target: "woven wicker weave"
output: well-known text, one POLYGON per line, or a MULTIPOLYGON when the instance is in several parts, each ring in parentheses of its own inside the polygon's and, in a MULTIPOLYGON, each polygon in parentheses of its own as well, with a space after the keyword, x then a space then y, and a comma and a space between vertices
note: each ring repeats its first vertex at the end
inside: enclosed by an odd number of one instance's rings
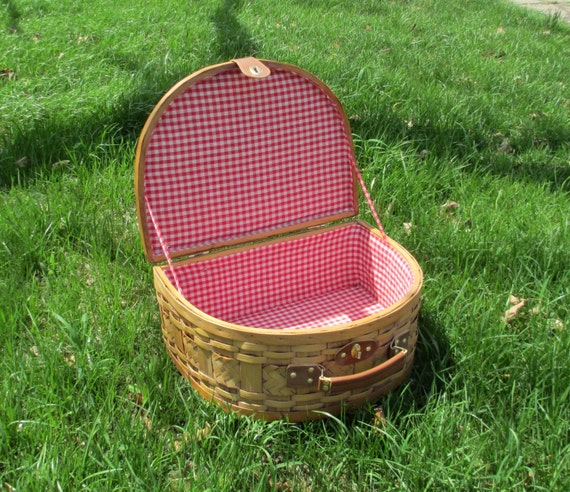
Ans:
POLYGON ((155 287, 160 308, 164 341, 174 363, 204 398, 215 401, 224 408, 270 420, 284 418, 295 421, 317 418, 382 396, 408 378, 415 349, 422 274, 417 262, 402 246, 387 237, 378 221, 376 229, 359 220, 323 225, 358 214, 357 186, 359 178, 348 122, 339 102, 325 85, 303 69, 280 63, 247 59, 209 67, 186 78, 169 91, 151 114, 138 143, 136 174, 137 205, 145 253, 152 262, 168 262, 154 267, 155 287))

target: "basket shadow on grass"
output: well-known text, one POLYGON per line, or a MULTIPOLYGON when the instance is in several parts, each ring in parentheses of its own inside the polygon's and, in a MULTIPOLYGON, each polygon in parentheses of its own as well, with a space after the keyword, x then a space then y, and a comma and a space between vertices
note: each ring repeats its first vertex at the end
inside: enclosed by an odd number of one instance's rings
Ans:
POLYGON ((428 119, 426 123, 418 123, 412 128, 394 111, 387 100, 384 104, 378 105, 371 114, 350 122, 352 130, 364 140, 381 138, 387 144, 400 144, 405 141, 413 146, 419 156, 426 152, 443 162, 453 160, 461 163, 463 170, 467 172, 485 171, 500 177, 506 177, 538 184, 547 184, 552 192, 570 190, 570 165, 562 165, 555 160, 567 151, 570 140, 570 127, 562 121, 552 119, 521 130, 519 134, 509 139, 505 149, 505 137, 495 134, 496 130, 490 127, 475 126, 468 120, 447 121, 441 124, 428 119))
MULTIPOLYGON (((0 189, 8 189, 13 181, 25 186, 36 177, 48 174, 65 172, 66 165, 72 157, 80 160, 94 152, 98 155, 115 145, 136 141, 145 122, 155 105, 168 89, 201 66, 191 66, 183 61, 173 73, 158 73, 154 67, 138 65, 132 60, 119 60, 120 68, 128 65, 130 72, 139 74, 141 82, 136 89, 117 98, 111 104, 103 102, 100 106, 84 112, 80 117, 74 114, 72 119, 53 115, 46 116, 25 127, 16 124, 10 136, 0 135, 4 142, 0 141, 0 189)), ((195 61, 194 64, 207 64, 255 54, 258 48, 247 30, 239 23, 236 14, 243 0, 226 0, 211 16, 217 34, 210 51, 212 59, 195 61)), ((13 3, 9 2, 10 12, 14 11, 13 22, 17 21, 19 14, 11 7, 13 3)), ((88 159, 81 166, 89 166, 88 159)))
POLYGON ((4 142, 0 142, 0 189, 10 188, 13 182, 22 186, 27 186, 38 177, 60 173, 65 173, 68 166, 76 163, 88 168, 93 161, 92 155, 101 155, 105 150, 130 140, 134 141, 147 116, 160 96, 157 92, 140 90, 141 94, 135 97, 126 97, 112 107, 99 107, 91 111, 86 111, 82 116, 66 119, 53 116, 46 116, 25 127, 14 127, 10 137, 4 135, 4 142))
POLYGON ((243 0, 225 0, 223 4, 218 7, 211 18, 215 28, 216 36, 213 47, 215 52, 221 61, 226 61, 230 59, 249 56, 253 56, 257 53, 258 49, 257 45, 247 29, 241 24, 237 18, 236 13, 243 4, 243 0))
POLYGON ((6 5, 8 14, 5 25, 7 29, 11 32, 18 32, 20 28, 19 24, 19 20, 21 16, 21 14, 14 2, 10 0, 3 0, 2 3, 6 5))
MULTIPOLYGON (((103 107, 85 114, 83 118, 63 121, 50 117, 39 120, 29 127, 16 129, 11 139, 5 142, 0 152, 0 188, 9 188, 13 180, 24 186, 33 178, 44 173, 62 172, 61 162, 66 162, 78 147, 84 147, 86 156, 94 145, 104 148, 127 141, 136 141, 141 128, 155 105, 166 89, 192 70, 180 70, 177 74, 159 79, 150 71, 136 94, 126 95, 112 107, 103 107)), ((552 191, 565 191, 570 189, 570 166, 561 166, 548 157, 570 140, 570 131, 564 127, 559 127, 558 136, 549 145, 548 153, 540 160, 526 163, 519 159, 520 152, 540 151, 542 145, 522 142, 511 152, 500 152, 499 144, 476 129, 467 128, 464 135, 457 135, 453 128, 427 124, 409 131, 399 117, 388 107, 378 108, 375 115, 351 122, 352 130, 364 139, 376 138, 380 135, 387 143, 399 143, 405 140, 413 142, 419 155, 424 149, 440 159, 448 159, 453 155, 469 165, 464 170, 482 168, 496 175, 505 176, 538 183, 547 183, 552 191)), ((229 49, 230 44, 223 44, 223 50, 229 49)), ((83 161, 82 166, 90 164, 83 161)))

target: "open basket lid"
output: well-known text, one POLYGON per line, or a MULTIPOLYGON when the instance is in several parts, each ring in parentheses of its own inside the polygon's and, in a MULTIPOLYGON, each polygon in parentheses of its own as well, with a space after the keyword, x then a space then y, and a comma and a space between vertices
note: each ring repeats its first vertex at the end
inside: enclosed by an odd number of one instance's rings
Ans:
POLYGON ((151 262, 166 260, 164 249, 174 258, 221 246, 246 242, 354 216, 358 213, 357 185, 354 174, 355 156, 349 124, 340 102, 325 84, 303 69, 284 63, 247 58, 208 67, 185 78, 169 90, 155 107, 142 130, 136 153, 135 184, 138 216, 145 254, 151 262))

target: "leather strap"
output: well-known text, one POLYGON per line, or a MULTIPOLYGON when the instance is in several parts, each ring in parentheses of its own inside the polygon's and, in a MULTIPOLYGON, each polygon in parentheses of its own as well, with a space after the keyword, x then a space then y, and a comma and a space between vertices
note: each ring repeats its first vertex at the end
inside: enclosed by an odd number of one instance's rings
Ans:
POLYGON ((169 249, 161 233, 153 213, 146 195, 144 197, 145 203, 149 213, 152 222, 155 229, 162 249, 164 253, 168 263, 170 271, 173 277, 175 285, 177 289, 180 294, 184 295, 171 258, 169 254, 169 249))

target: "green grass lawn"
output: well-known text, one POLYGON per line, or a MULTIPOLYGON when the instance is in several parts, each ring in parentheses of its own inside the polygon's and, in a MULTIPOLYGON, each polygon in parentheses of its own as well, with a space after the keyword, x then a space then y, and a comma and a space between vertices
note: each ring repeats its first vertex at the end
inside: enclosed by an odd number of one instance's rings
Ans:
POLYGON ((0 3, 0 486, 5 490, 293 490, 570 490, 570 25, 500 0, 221 1, 75 2, 68 0, 5 0, 0 3), (326 82, 340 98, 352 123, 359 163, 388 233, 412 252, 424 269, 425 285, 416 360, 410 381, 382 400, 349 414, 312 423, 260 422, 227 414, 197 397, 171 363, 162 344, 150 266, 143 257, 135 211, 133 183, 134 148, 143 123, 158 99, 180 78, 204 66, 248 54, 300 65, 326 82))

